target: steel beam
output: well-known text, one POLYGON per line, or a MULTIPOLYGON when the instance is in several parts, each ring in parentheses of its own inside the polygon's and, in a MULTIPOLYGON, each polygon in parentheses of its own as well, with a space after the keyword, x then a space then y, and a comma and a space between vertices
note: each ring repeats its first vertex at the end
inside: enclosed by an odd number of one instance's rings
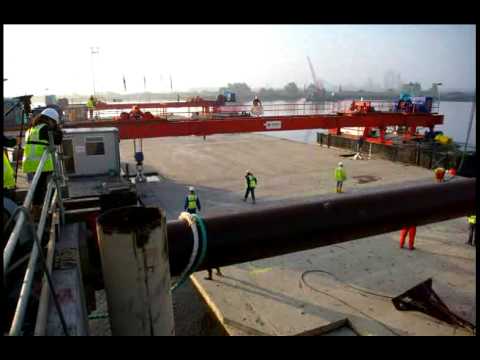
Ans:
POLYGON ((199 136, 217 134, 255 132, 312 129, 327 129, 347 127, 364 127, 411 126, 432 127, 443 123, 444 115, 424 114, 382 113, 368 113, 366 114, 342 114, 330 115, 326 114, 308 115, 245 117, 239 116, 220 119, 209 118, 198 120, 174 120, 156 119, 139 121, 129 120, 103 120, 92 122, 73 122, 64 124, 65 128, 80 127, 115 127, 119 129, 120 139, 150 138, 161 137, 198 135, 199 136))
MULTIPOLYGON (((204 262, 199 266, 198 270, 219 267, 301 251, 348 241, 398 230, 407 225, 423 225, 469 215, 475 212, 475 195, 476 179, 457 178, 451 181, 439 184, 428 182, 423 182, 349 194, 338 194, 305 203, 274 207, 233 214, 218 216, 206 216, 204 220, 208 236, 208 252, 204 262)), ((168 240, 171 275, 178 276, 187 264, 193 245, 192 232, 183 221, 170 221, 168 225, 168 240)))

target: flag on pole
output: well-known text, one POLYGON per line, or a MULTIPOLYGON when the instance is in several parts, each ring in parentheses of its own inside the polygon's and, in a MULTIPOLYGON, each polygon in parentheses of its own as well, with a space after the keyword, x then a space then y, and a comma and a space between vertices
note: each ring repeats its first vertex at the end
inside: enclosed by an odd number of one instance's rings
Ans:
POLYGON ((126 82, 125 75, 123 75, 123 79, 124 91, 126 92, 127 91, 126 82))

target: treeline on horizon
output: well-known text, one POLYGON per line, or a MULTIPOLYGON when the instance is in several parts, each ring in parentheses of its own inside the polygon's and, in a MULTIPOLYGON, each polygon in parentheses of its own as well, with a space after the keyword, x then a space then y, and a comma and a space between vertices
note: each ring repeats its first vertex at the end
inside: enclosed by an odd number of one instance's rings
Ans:
MULTIPOLYGON (((297 86, 295 82, 290 82, 280 89, 268 88, 252 89, 245 83, 230 83, 216 91, 208 90, 159 93, 147 92, 140 92, 123 94, 115 92, 99 92, 95 95, 98 100, 107 102, 118 101, 174 101, 178 100, 183 101, 193 97, 199 97, 212 100, 216 99, 219 94, 224 94, 225 91, 230 91, 236 94, 236 100, 239 102, 246 102, 252 100, 254 96, 258 96, 262 101, 295 101, 304 98, 317 91, 316 87, 312 84, 302 90, 297 86)), ((426 90, 421 89, 420 83, 403 84, 400 89, 392 89, 376 91, 368 90, 349 90, 340 88, 334 93, 337 100, 350 99, 393 100, 399 97, 400 92, 406 92, 418 96, 430 96, 437 97, 436 89, 433 88, 426 90)), ((440 93, 440 101, 474 101, 474 96, 473 92, 448 91, 440 93)), ((80 94, 72 94, 70 95, 57 95, 58 98, 64 97, 68 98, 71 102, 77 102, 86 101, 91 94, 86 95, 80 94)), ((33 101, 43 100, 43 97, 34 97, 33 101)))

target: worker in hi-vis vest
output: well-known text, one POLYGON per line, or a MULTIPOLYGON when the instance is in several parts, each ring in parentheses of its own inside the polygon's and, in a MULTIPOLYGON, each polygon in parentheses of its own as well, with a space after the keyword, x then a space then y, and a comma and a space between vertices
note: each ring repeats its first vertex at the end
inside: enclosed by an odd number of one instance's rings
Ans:
POLYGON ((247 186, 244 198, 244 201, 247 201, 248 195, 251 194, 252 200, 254 205, 256 202, 255 197, 255 193, 254 191, 257 185, 257 178, 252 174, 250 170, 247 170, 245 175, 246 183, 247 186))
POLYGON ((3 188, 8 190, 14 188, 15 184, 14 171, 6 154, 4 149, 3 154, 3 188))
POLYGON ((189 192, 185 199, 184 210, 190 213, 195 214, 197 213, 197 209, 199 211, 201 210, 201 206, 200 201, 195 191, 194 187, 190 186, 189 188, 189 192))
POLYGON ((96 106, 96 100, 93 95, 91 96, 90 96, 86 104, 87 107, 89 111, 89 115, 90 119, 93 119, 93 113, 96 106))
POLYGON ((476 219, 476 215, 474 214, 467 218, 469 225, 469 236, 468 240, 466 244, 474 246, 475 244, 476 246, 475 237, 476 219))
POLYGON ((335 170, 335 177, 337 185, 336 186, 336 192, 341 194, 342 190, 343 183, 346 179, 346 172, 343 166, 343 162, 339 162, 336 169, 335 170))
POLYGON ((9 159, 6 151, 6 147, 14 147, 17 143, 16 139, 9 138, 2 134, 3 140, 3 193, 4 201, 3 228, 3 236, 0 242, 2 249, 5 247, 10 235, 13 228, 14 224, 10 225, 7 230, 6 225, 9 222, 11 214, 5 209, 8 205, 8 199, 13 203, 15 199, 15 190, 16 184, 15 177, 15 173, 9 159))
MULTIPOLYGON (((27 174, 31 180, 39 165, 44 151, 48 151, 49 141, 48 131, 53 131, 54 145, 60 145, 62 141, 63 136, 58 124, 59 122, 59 114, 54 108, 47 108, 34 118, 30 127, 25 134, 25 146, 23 156, 22 168, 23 172, 27 174)), ((48 180, 54 169, 53 157, 49 155, 45 163, 40 177, 35 190, 32 202, 32 214, 35 220, 39 218, 47 188, 48 180)))
POLYGON ((16 139, 12 139, 8 138, 3 134, 3 147, 4 145, 3 154, 3 183, 4 195, 8 195, 6 196, 11 198, 10 193, 15 187, 15 180, 14 171, 8 157, 5 147, 14 147, 17 143, 16 139))

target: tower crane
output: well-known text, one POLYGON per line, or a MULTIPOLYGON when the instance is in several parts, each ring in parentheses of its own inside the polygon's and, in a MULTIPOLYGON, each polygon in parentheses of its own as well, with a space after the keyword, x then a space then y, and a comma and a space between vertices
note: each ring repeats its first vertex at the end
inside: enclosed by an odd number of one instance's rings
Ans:
POLYGON ((324 90, 323 85, 317 78, 312 64, 311 60, 308 55, 307 58, 312 75, 312 76, 314 83, 314 84, 319 92, 323 90, 324 90))
POLYGON ((315 93, 308 95, 307 98, 308 99, 315 101, 320 101, 324 99, 325 95, 325 90, 323 84, 317 78, 311 61, 308 55, 307 58, 312 75, 313 81, 314 81, 314 85, 316 89, 315 93))

